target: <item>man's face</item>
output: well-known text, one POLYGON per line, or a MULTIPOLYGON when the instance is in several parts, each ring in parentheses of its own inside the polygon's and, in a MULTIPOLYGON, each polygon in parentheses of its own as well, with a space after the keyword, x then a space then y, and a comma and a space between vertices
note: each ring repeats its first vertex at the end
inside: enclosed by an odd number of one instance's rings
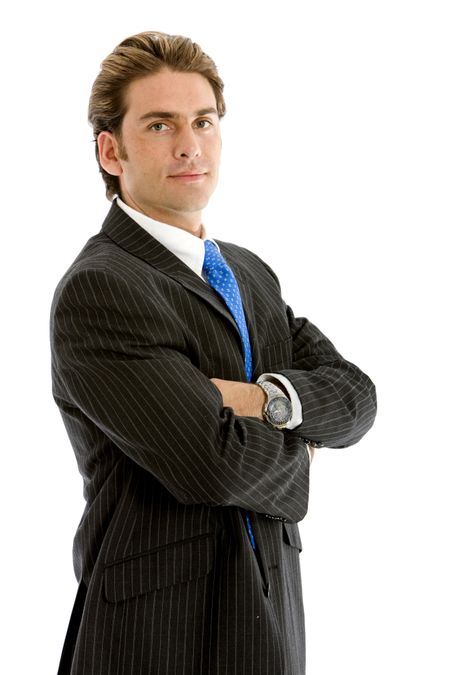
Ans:
POLYGON ((104 131, 99 137, 100 156, 106 163, 105 169, 119 178, 123 200, 132 207, 157 220, 181 227, 198 234, 201 226, 201 214, 217 184, 221 145, 219 120, 214 92, 208 80, 198 73, 182 73, 165 69, 157 74, 143 77, 131 83, 126 93, 126 113, 122 123, 120 140, 114 135, 104 131))

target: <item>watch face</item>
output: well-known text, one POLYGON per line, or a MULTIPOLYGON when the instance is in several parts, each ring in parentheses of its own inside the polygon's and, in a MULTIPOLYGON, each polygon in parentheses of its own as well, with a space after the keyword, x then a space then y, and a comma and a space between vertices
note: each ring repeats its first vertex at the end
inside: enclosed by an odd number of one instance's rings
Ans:
POLYGON ((266 413, 271 423, 276 426, 281 425, 286 425, 290 420, 292 416, 292 405, 289 399, 282 397, 276 397, 269 402, 267 408, 266 413))

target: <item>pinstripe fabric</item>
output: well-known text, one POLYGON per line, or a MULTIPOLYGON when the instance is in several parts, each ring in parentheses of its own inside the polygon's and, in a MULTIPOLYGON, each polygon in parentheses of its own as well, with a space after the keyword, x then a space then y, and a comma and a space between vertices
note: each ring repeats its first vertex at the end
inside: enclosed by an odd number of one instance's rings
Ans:
POLYGON ((231 409, 222 409, 221 397, 209 377, 246 381, 240 335, 223 302, 213 290, 113 204, 100 234, 91 239, 58 285, 52 306, 51 327, 53 389, 83 477, 86 509, 74 540, 74 566, 81 588, 59 672, 75 675, 134 675, 146 673, 191 675, 301 675, 304 671, 304 627, 299 561, 300 539, 296 523, 307 513, 309 460, 304 437, 335 448, 357 442, 372 424, 375 412, 374 385, 359 369, 343 359, 317 328, 304 319, 296 319, 281 299, 277 279, 266 265, 249 251, 221 242, 221 251, 234 270, 241 290, 253 352, 254 380, 263 372, 279 372, 290 378, 302 399, 304 422, 296 431, 276 431, 254 418, 236 417, 231 409), (258 546, 257 556, 252 550, 239 509, 250 510, 258 546))

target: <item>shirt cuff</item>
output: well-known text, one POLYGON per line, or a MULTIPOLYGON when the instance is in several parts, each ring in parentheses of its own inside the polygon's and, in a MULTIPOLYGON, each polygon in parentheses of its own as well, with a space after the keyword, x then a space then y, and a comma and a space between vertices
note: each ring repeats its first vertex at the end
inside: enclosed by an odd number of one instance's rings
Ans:
POLYGON ((278 382, 288 395, 292 405, 292 417, 285 429, 292 430, 299 426, 303 421, 301 401, 295 389, 289 379, 282 375, 270 373, 265 373, 260 376, 261 381, 273 381, 275 385, 278 382))

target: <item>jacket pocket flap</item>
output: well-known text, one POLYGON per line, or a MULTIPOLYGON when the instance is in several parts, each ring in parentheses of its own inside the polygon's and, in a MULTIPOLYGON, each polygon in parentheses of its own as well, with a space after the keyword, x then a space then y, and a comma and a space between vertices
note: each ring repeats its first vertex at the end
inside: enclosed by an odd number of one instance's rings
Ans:
POLYGON ((284 531, 284 539, 286 543, 293 547, 298 548, 301 552, 302 548, 302 545, 298 527, 296 523, 283 523, 284 531))
POLYGON ((104 573, 104 589, 105 597, 108 602, 119 602, 146 593, 193 580, 206 575, 212 569, 214 554, 214 540, 212 535, 205 535, 193 539, 185 540, 114 563, 106 567, 104 573))

